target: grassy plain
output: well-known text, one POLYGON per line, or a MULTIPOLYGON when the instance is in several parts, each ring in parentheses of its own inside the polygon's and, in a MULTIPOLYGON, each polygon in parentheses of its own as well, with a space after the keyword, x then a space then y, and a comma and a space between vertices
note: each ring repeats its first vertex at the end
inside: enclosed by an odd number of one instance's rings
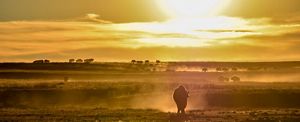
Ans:
POLYGON ((275 66, 268 63, 263 65, 235 64, 205 64, 201 63, 197 65, 192 63, 145 65, 122 63, 82 64, 69 64, 65 63, 53 64, 22 64, 1 64, 0 73, 0 120, 7 121, 115 121, 184 121, 182 120, 194 121, 300 121, 300 84, 298 64, 282 64, 280 63, 275 66), (172 99, 173 90, 179 85, 183 85, 189 90, 190 94, 186 116, 179 116, 175 114, 176 108, 175 104, 172 99), (219 81, 219 76, 228 77, 237 76, 242 80, 238 82, 226 81, 219 81), (239 71, 214 71, 213 69, 221 66, 230 69, 234 67, 238 67, 239 71), (205 66, 211 70, 202 73, 201 69, 205 66))

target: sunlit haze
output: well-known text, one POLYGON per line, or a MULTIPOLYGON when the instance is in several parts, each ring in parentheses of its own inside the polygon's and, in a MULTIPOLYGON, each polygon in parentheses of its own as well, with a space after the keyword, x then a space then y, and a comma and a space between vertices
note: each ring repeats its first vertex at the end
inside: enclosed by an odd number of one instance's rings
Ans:
POLYGON ((157 2, 161 8, 165 13, 169 14, 170 17, 177 18, 190 18, 201 17, 217 15, 223 9, 228 5, 230 1, 228 0, 157 0, 157 2))

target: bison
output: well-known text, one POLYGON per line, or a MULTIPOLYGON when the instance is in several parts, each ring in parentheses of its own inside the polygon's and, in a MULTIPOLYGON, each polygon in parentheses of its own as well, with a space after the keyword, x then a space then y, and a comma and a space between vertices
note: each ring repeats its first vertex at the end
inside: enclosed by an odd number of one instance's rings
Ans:
POLYGON ((185 88, 184 86, 180 86, 174 91, 173 98, 177 106, 178 111, 176 112, 178 113, 185 114, 185 109, 187 105, 187 98, 189 97, 188 92, 185 88))

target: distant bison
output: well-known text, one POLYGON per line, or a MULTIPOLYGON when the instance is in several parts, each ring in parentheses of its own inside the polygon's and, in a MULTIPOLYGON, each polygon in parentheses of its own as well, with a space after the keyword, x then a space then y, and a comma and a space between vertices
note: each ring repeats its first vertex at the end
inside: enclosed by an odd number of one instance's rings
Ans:
POLYGON ((208 70, 208 68, 202 68, 202 69, 203 72, 207 72, 208 70))
POLYGON ((50 60, 46 60, 48 59, 44 60, 44 63, 50 63, 50 60))
POLYGON ((86 59, 85 58, 84 63, 90 63, 94 62, 94 59, 90 58, 92 59, 86 59))
POLYGON ((132 60, 131 63, 134 64, 138 61, 135 60, 132 60))
POLYGON ((156 60, 156 64, 160 64, 162 62, 160 60, 156 60))
POLYGON ((145 64, 149 64, 151 62, 149 60, 145 60, 145 64))
POLYGON ((143 64, 143 61, 136 61, 137 64, 143 64))
POLYGON ((173 98, 176 104, 178 109, 177 113, 185 114, 185 109, 187 105, 187 98, 189 97, 188 92, 184 87, 185 86, 180 86, 174 91, 173 98))

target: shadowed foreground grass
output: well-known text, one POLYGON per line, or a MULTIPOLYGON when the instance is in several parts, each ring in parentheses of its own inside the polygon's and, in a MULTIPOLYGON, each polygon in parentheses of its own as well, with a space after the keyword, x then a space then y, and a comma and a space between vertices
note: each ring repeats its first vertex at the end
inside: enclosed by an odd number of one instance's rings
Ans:
POLYGON ((190 111, 184 116, 173 113, 169 113, 161 112, 157 110, 147 109, 117 109, 95 108, 76 108, 72 107, 66 108, 57 108, 54 107, 50 108, 46 108, 40 109, 34 108, 20 109, 14 108, 0 109, 0 121, 71 121, 100 122, 133 122, 137 121, 142 122, 170 122, 193 121, 206 121, 231 122, 235 121, 244 122, 276 122, 280 121, 289 122, 295 122, 300 121, 300 113, 299 109, 235 109, 218 109, 196 110, 190 111))
POLYGON ((19 109, 14 108, 0 109, 0 121, 21 121, 19 120, 26 121, 126 121, 131 120, 129 121, 140 120, 145 120, 164 121, 168 120, 168 114, 156 110, 146 109, 148 110, 134 109, 118 109, 112 110, 104 108, 89 108, 91 109, 83 108, 57 108, 53 107, 55 108, 47 108, 39 109, 35 108, 19 109))

